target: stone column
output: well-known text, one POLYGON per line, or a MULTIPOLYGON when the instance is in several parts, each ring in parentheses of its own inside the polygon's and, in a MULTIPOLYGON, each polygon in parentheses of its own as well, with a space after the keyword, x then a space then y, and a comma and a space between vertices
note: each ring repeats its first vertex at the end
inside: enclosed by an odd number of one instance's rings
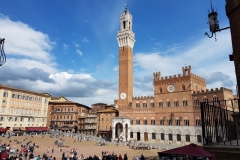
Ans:
POLYGON ((112 139, 113 139, 117 138, 115 136, 115 127, 113 127, 112 130, 112 139))
POLYGON ((140 141, 144 141, 144 133, 140 133, 140 141))

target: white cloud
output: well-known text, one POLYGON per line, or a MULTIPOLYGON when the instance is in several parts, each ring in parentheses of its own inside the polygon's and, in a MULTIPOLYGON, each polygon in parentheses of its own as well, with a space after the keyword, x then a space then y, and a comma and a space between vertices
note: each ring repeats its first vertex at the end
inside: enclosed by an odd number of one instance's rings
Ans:
POLYGON ((63 44, 63 47, 66 51, 68 49, 68 45, 67 44, 63 44))
POLYGON ((77 48, 81 47, 79 46, 81 45, 75 42, 73 42, 74 46, 77 48))
MULTIPOLYGON (((134 77, 143 77, 143 75, 152 77, 152 73, 160 70, 163 77, 166 76, 173 75, 182 73, 181 68, 185 65, 191 65, 193 73, 206 79, 207 81, 207 87, 213 87, 215 88, 224 86, 234 90, 235 86, 235 71, 233 62, 229 62, 228 55, 232 53, 231 37, 229 32, 222 32, 218 34, 218 41, 216 42, 212 39, 205 37, 194 43, 191 43, 187 46, 181 46, 181 44, 173 45, 173 47, 168 48, 166 52, 143 53, 139 53, 135 54, 134 59, 134 69, 139 71, 134 73, 134 77), (214 78, 214 76, 218 76, 218 79, 214 78), (218 85, 221 84, 221 86, 218 85)), ((135 92, 142 87, 137 88, 135 87, 135 92)), ((143 93, 144 90, 139 90, 139 93, 143 93)), ((145 85, 146 81, 139 84, 145 85)), ((136 84, 137 82, 133 82, 136 84)))
POLYGON ((0 35, 6 39, 5 42, 5 53, 8 55, 14 55, 19 56, 28 57, 32 59, 40 60, 48 62, 52 60, 53 56, 49 53, 52 49, 56 42, 52 42, 47 35, 39 31, 37 31, 32 28, 26 24, 23 23, 18 21, 19 22, 14 22, 12 21, 7 17, 1 14, 0 15, 0 24, 1 28, 0 31, 0 35))
POLYGON ((78 48, 76 51, 81 57, 83 55, 82 50, 81 52, 78 48))
POLYGON ((89 41, 85 36, 82 41, 82 42, 89 43, 89 41))

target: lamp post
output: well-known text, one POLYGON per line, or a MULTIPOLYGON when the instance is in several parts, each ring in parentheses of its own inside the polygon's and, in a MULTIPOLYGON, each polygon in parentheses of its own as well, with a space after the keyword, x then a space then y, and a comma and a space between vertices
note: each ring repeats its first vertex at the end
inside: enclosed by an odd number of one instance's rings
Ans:
POLYGON ((2 66, 6 61, 6 56, 4 52, 4 43, 5 39, 4 38, 0 38, 0 66, 2 66))
POLYGON ((219 24, 218 18, 218 14, 216 10, 213 9, 215 8, 213 8, 211 0, 210 0, 211 6, 211 12, 209 12, 208 16, 208 20, 209 28, 211 33, 210 37, 209 35, 206 31, 205 34, 206 35, 210 38, 214 37, 212 36, 215 35, 215 40, 217 40, 216 37, 216 32, 221 32, 219 31, 225 30, 231 28, 229 27, 231 26, 220 29, 219 24))

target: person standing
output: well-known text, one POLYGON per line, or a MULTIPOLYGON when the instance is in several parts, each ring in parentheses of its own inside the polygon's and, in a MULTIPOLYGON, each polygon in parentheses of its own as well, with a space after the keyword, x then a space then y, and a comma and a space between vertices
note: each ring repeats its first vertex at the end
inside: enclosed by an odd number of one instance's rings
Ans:
POLYGON ((54 146, 52 149, 52 155, 54 152, 54 146))
POLYGON ((124 160, 128 160, 127 154, 128 153, 124 154, 124 160))
POLYGON ((122 158, 121 153, 118 158, 118 160, 122 160, 122 158))

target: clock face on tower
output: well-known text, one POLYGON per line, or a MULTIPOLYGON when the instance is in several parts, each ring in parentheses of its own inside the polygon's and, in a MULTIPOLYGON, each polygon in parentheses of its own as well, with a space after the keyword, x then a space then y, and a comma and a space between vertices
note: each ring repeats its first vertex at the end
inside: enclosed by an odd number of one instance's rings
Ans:
POLYGON ((167 88, 168 92, 174 92, 175 88, 174 85, 169 85, 167 88))
POLYGON ((122 100, 126 99, 126 93, 122 92, 120 95, 120 97, 122 100))

